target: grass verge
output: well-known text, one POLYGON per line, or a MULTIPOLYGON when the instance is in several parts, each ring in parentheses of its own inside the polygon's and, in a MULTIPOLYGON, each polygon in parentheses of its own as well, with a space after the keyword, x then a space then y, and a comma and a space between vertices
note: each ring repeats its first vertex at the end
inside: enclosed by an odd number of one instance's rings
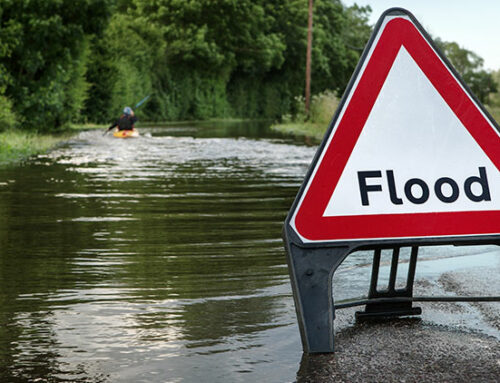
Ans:
POLYGON ((107 125, 83 124, 73 124, 66 130, 62 132, 45 134, 33 132, 28 132, 14 129, 10 129, 0 133, 0 165, 5 165, 18 162, 28 157, 45 152, 60 143, 67 140, 77 132, 92 129, 101 129, 104 131, 107 125))
POLYGON ((311 100, 310 111, 308 118, 305 111, 305 101, 303 97, 296 97, 294 107, 295 112, 291 115, 286 115, 282 116, 282 123, 271 126, 271 129, 285 134, 300 137, 305 137, 310 139, 314 143, 319 143, 327 130, 331 119, 340 102, 334 92, 327 90, 322 93, 313 96, 311 100))
POLYGON ((61 141, 67 139, 70 135, 62 135, 42 134, 29 132, 25 132, 18 130, 9 130, 0 133, 0 163, 1 165, 17 162, 32 155, 41 153, 51 148, 61 141))
POLYGON ((307 137, 312 139, 315 143, 319 143, 322 139, 328 127, 328 124, 322 124, 306 122, 292 122, 288 123, 284 123, 270 126, 272 130, 279 132, 283 134, 290 135, 298 137, 307 137))
MULTIPOLYGON (((314 96, 311 103, 311 112, 308 120, 305 115, 304 99, 301 97, 296 98, 296 108, 297 112, 293 115, 288 115, 282 116, 282 123, 278 123, 271 126, 271 129, 287 135, 310 138, 311 143, 315 144, 319 144, 323 138, 328 128, 332 116, 338 105, 338 99, 332 92, 326 91, 324 93, 314 96)), ((500 106, 495 106, 485 105, 486 109, 495 120, 500 124, 500 106)))

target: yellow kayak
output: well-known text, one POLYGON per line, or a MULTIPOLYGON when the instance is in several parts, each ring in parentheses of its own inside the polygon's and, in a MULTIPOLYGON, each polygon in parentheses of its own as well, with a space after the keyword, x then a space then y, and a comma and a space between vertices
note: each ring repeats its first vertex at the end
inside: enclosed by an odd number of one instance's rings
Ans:
POLYGON ((135 129, 131 129, 133 130, 116 130, 113 132, 113 136, 117 138, 132 138, 139 137, 139 132, 135 129))

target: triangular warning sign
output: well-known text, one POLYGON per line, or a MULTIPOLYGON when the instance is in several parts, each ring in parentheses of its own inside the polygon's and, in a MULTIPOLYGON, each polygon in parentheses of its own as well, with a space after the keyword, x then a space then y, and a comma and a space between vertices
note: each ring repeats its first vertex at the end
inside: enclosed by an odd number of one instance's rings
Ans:
POLYGON ((420 25, 408 12, 398 9, 386 12, 381 18, 366 49, 325 138, 313 162, 287 221, 303 242, 321 242, 363 240, 483 236, 500 235, 500 134, 495 124, 446 60, 442 57, 420 25))

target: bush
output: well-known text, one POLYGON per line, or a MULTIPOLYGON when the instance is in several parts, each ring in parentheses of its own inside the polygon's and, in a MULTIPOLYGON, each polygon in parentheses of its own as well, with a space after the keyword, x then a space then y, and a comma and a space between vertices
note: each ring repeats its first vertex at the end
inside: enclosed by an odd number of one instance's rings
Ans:
POLYGON ((0 95, 0 132, 12 128, 16 123, 16 116, 12 109, 12 104, 10 100, 6 97, 0 95))
POLYGON ((77 119, 87 94, 87 86, 85 78, 86 62, 86 38, 95 33, 99 33, 106 24, 108 13, 111 9, 111 4, 106 0, 18 0, 14 1, 2 1, 0 8, 0 89, 0 93, 9 97, 18 119, 18 126, 35 131, 50 131, 55 130, 77 119))
POLYGON ((313 143, 320 142, 324 135, 338 106, 339 101, 334 92, 328 90, 313 96, 311 100, 309 119, 305 111, 305 99, 302 95, 294 98, 293 108, 294 114, 285 114, 282 116, 281 123, 272 126, 271 129, 278 131, 285 134, 296 136, 303 136, 307 138, 308 142, 313 143))
POLYGON ((334 92, 330 90, 327 90, 323 92, 313 96, 310 103, 310 112, 308 117, 305 108, 305 100, 304 96, 295 96, 292 110, 294 114, 286 115, 286 122, 296 122, 301 123, 307 121, 314 124, 320 124, 324 125, 329 124, 340 102, 334 92))
POLYGON ((327 90, 312 97, 310 108, 310 118, 311 122, 321 124, 329 124, 338 106, 339 101, 334 92, 327 90))
POLYGON ((227 86, 227 98, 231 106, 232 115, 236 117, 249 118, 255 118, 278 119, 283 115, 289 112, 292 101, 291 91, 287 82, 283 75, 267 76, 244 76, 240 75, 232 77, 227 86))

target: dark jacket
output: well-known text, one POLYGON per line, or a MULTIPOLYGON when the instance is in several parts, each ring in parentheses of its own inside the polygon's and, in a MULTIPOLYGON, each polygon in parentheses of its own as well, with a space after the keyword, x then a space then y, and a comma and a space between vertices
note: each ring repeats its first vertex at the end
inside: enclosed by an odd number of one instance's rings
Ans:
POLYGON ((131 130, 134 128, 134 124, 137 120, 137 118, 134 114, 134 116, 124 114, 118 118, 109 129, 111 129, 117 126, 119 130, 131 130))

